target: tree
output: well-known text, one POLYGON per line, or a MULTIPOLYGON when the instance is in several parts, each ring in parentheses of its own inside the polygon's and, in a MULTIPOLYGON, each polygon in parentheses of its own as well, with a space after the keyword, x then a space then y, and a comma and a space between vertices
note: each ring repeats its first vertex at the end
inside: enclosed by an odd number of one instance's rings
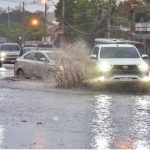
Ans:
POLYGON ((31 13, 27 11, 25 11, 24 18, 24 25, 25 23, 24 30, 22 27, 22 12, 21 14, 20 10, 12 10, 10 13, 10 17, 11 23, 9 27, 8 24, 8 14, 5 12, 4 11, 1 15, 0 13, 0 36, 4 36, 5 37, 9 40, 13 42, 18 42, 19 39, 18 38, 22 35, 22 31, 23 29, 25 34, 26 40, 41 40, 44 32, 43 29, 43 20, 42 12, 35 13, 31 13), (39 21, 40 19, 40 23, 36 26, 31 26, 30 21, 33 18, 38 18, 39 21))
POLYGON ((139 8, 136 14, 136 22, 149 22, 150 20, 150 3, 146 4, 143 4, 142 7, 139 8))
MULTIPOLYGON (((67 39, 71 39, 74 40, 78 38, 83 38, 89 41, 96 37, 105 37, 106 32, 107 28, 106 23, 107 23, 108 15, 108 1, 100 0, 75 0, 69 1, 71 0, 65 0, 65 20, 64 18, 65 26, 65 36, 69 38, 67 39)), ((55 15, 58 21, 60 21, 60 26, 62 23, 62 0, 60 0, 57 5, 56 8, 55 15)), ((116 7, 117 7, 116 2, 117 1, 113 0, 113 8, 111 13, 113 14, 116 7)))
MULTIPOLYGON (((65 37, 72 40, 76 40, 78 38, 82 38, 87 40, 88 42, 92 40, 92 42, 95 37, 105 37, 105 36, 107 29, 107 21, 109 16, 108 14, 109 0, 106 1, 102 0, 65 0, 65 16, 64 20, 65 24, 65 37)), ((137 21, 141 20, 149 22, 150 18, 150 12, 149 7, 150 9, 150 4, 145 2, 141 2, 140 0, 129 0, 123 1, 119 3, 115 0, 113 0, 112 3, 111 20, 111 33, 112 37, 121 38, 128 38, 130 33, 128 32, 124 32, 120 30, 120 26, 130 27, 131 25, 134 19, 137 21), (135 18, 131 18, 133 17, 133 9, 135 14, 135 18), (137 8, 134 6, 138 6, 137 8)), ((55 15, 58 21, 60 21, 60 25, 63 23, 62 18, 62 0, 60 0, 57 5, 56 8, 55 15)))

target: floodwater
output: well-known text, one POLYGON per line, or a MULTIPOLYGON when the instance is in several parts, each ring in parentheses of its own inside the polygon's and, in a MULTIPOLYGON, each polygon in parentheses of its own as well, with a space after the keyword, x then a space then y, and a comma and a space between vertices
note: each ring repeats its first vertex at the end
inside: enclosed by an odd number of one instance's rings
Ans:
POLYGON ((117 94, 109 94, 111 93, 104 95, 99 95, 95 96, 95 103, 93 107, 92 124, 91 123, 92 129, 92 139, 91 137, 92 144, 91 146, 98 149, 106 149, 110 148, 121 149, 150 149, 150 114, 149 116, 150 110, 150 96, 148 95, 132 95, 122 94, 122 95, 115 93, 117 94))
POLYGON ((13 76, 14 74, 13 70, 14 66, 13 65, 9 65, 5 64, 5 66, 4 64, 2 68, 0 68, 0 79, 1 79, 13 76))
MULTIPOLYGON (((57 89, 51 88, 47 89, 42 83, 32 81, 10 81, 2 79, 0 81, 0 148, 23 149, 27 149, 31 148, 38 149, 49 149, 53 148, 57 149, 61 148, 66 149, 83 149, 87 148, 100 149, 150 149, 150 93, 139 93, 111 91, 99 91, 95 92, 77 89, 57 89)), ((12 75, 11 71, 10 75, 12 75)))

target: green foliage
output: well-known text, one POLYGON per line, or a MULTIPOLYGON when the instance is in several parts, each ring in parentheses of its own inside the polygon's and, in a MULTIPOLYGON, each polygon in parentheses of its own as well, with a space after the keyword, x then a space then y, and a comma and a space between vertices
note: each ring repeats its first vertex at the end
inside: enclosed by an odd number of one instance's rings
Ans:
POLYGON ((147 4, 143 5, 141 5, 143 6, 139 8, 136 14, 136 22, 149 22, 150 20, 150 3, 147 4))
POLYGON ((0 36, 5 37, 6 37, 10 40, 14 42, 18 42, 18 38, 20 35, 21 30, 20 25, 21 24, 15 24, 10 27, 12 28, 9 28, 5 25, 4 24, 0 24, 0 36))
POLYGON ((22 14, 19 10, 13 10, 10 14, 10 25, 8 28, 8 14, 6 13, 2 13, 0 16, 0 36, 8 38, 8 40, 15 42, 19 42, 19 36, 21 36, 24 30, 25 38, 25 40, 41 40, 44 33, 43 28, 43 23, 42 12, 36 13, 25 12, 24 17, 24 29, 23 29, 22 25, 23 21, 22 14), (30 25, 30 20, 34 17, 38 17, 41 22, 40 24, 36 29, 34 28, 30 25))
MULTIPOLYGON (((108 1, 100 0, 75 0, 69 1, 71 0, 65 0, 65 16, 64 20, 65 24, 65 32, 66 38, 68 38, 74 40, 78 38, 82 38, 88 41, 91 41, 93 38, 98 37, 105 37, 106 29, 106 18, 108 18, 108 1)), ((55 14, 57 19, 62 23, 62 1, 60 0, 57 5, 56 8, 55 14)), ((113 9, 112 14, 116 6, 116 1, 114 0, 113 3, 113 9)))
MULTIPOLYGON (((96 37, 105 37, 106 32, 107 28, 108 10, 108 0, 65 0, 65 16, 64 20, 65 24, 65 32, 66 38, 70 40, 74 40, 80 37, 81 38, 86 39, 88 42, 92 40, 96 37)), ((126 6, 124 1, 119 3, 116 3, 119 1, 113 0, 113 3, 111 15, 112 19, 111 20, 111 24, 112 28, 111 33, 112 37, 127 38, 129 35, 129 33, 120 31, 120 26, 130 27, 131 19, 131 13, 130 9, 126 6)), ((137 13, 136 17, 136 21, 142 21, 149 22, 150 20, 150 4, 148 3, 146 4, 144 3, 138 7, 136 11, 137 13)), ((59 0, 59 1, 56 7, 55 15, 58 21, 60 21, 62 25, 62 0, 59 0)), ((145 0, 146 3, 147 0, 145 0)))

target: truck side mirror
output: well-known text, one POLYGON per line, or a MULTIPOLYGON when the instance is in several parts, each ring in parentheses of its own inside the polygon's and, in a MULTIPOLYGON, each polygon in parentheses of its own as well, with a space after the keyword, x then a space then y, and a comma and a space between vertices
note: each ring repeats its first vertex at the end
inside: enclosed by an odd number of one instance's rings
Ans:
POLYGON ((142 58, 145 59, 149 59, 149 56, 145 54, 142 54, 142 58))
POLYGON ((90 55, 90 58, 93 59, 97 59, 97 55, 90 55))

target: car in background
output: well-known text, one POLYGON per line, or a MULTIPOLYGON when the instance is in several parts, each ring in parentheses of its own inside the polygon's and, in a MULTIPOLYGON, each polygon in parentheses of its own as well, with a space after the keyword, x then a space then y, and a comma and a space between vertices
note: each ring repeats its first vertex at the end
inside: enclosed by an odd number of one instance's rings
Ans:
POLYGON ((0 66, 1 68, 2 64, 13 64, 18 56, 20 51, 21 51, 21 46, 20 48, 19 44, 15 43, 3 43, 1 44, 0 45, 0 66))
POLYGON ((54 51, 54 49, 52 48, 38 47, 34 46, 36 47, 23 47, 20 52, 19 54, 19 58, 20 57, 26 53, 32 51, 54 51))
POLYGON ((143 54, 142 57, 136 47, 130 44, 96 44, 94 48, 92 53, 91 56, 92 59, 95 59, 98 71, 99 70, 100 75, 98 79, 103 82, 107 83, 118 82, 145 82, 149 81, 149 68, 147 64, 143 59, 147 58, 148 56, 143 54))
POLYGON ((53 70, 55 67, 57 59, 57 55, 58 56, 62 54, 62 52, 54 51, 46 51, 42 50, 44 51, 32 51, 28 52, 20 57, 19 58, 18 57, 14 66, 14 74, 19 77, 33 77, 31 76, 38 77, 42 77, 48 74, 49 74, 49 72, 53 71, 53 70))

